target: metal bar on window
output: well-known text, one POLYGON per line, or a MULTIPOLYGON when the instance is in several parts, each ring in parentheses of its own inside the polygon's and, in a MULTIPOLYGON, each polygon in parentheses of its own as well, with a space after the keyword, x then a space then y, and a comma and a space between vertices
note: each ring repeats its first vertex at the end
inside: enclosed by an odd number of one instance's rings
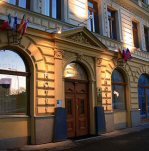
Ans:
POLYGON ((0 74, 6 74, 20 76, 30 76, 30 73, 26 72, 13 71, 5 70, 0 70, 0 74))

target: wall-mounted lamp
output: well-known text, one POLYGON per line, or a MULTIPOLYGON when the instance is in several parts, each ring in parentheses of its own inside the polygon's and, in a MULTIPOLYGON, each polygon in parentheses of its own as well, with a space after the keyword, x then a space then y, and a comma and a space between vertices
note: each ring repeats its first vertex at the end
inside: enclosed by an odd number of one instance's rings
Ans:
POLYGON ((85 20, 84 21, 79 23, 78 26, 82 25, 80 24, 85 24, 85 22, 91 19, 92 20, 93 19, 93 15, 89 15, 89 17, 85 20))
POLYGON ((60 27, 57 27, 53 28, 47 28, 44 30, 50 33, 56 33, 61 34, 62 32, 62 28, 60 27))
POLYGON ((60 34, 62 33, 62 28, 60 27, 57 28, 57 33, 60 34))

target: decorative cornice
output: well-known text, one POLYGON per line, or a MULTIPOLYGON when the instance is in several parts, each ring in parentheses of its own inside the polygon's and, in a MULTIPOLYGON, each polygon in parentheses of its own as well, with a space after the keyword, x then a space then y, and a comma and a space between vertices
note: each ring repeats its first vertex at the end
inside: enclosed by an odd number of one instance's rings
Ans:
POLYGON ((114 0, 112 1, 120 5, 121 6, 134 14, 136 14, 142 18, 142 16, 147 19, 148 19, 149 15, 149 12, 144 9, 132 1, 130 0, 114 0))
POLYGON ((66 37, 73 41, 79 43, 84 44, 91 45, 89 41, 86 37, 84 37, 82 32, 78 33, 72 36, 66 37))
POLYGON ((102 58, 96 58, 96 66, 99 67, 101 66, 102 58))

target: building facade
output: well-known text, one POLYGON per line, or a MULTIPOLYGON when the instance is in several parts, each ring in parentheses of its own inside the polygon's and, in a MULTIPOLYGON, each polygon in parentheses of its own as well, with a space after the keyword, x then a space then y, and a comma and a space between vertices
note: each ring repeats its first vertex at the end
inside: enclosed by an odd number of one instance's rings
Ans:
POLYGON ((103 107, 104 111, 106 132, 108 132, 123 128, 136 126, 144 122, 148 122, 149 114, 149 12, 149 0, 120 0, 39 0, 2 0, 0 3, 0 25, 1 29, 0 36, 0 149, 19 147, 29 144, 40 144, 52 142, 54 137, 55 113, 55 109, 58 105, 66 109, 67 113, 67 138, 73 138, 88 135, 96 135, 96 126, 95 107, 103 107), (27 31, 19 31, 19 28, 23 21, 28 25, 27 31), (17 31, 14 27, 17 16, 17 31), (6 23, 10 23, 10 28, 6 28, 6 23), (129 52, 129 57, 126 53, 129 52))

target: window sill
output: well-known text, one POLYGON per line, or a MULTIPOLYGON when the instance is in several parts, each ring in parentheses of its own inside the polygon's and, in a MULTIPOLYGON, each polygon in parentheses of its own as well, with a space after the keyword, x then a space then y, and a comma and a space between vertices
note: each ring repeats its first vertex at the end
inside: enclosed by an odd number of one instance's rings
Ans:
POLYGON ((7 118, 29 118, 29 116, 27 115, 0 115, 0 119, 7 118))

